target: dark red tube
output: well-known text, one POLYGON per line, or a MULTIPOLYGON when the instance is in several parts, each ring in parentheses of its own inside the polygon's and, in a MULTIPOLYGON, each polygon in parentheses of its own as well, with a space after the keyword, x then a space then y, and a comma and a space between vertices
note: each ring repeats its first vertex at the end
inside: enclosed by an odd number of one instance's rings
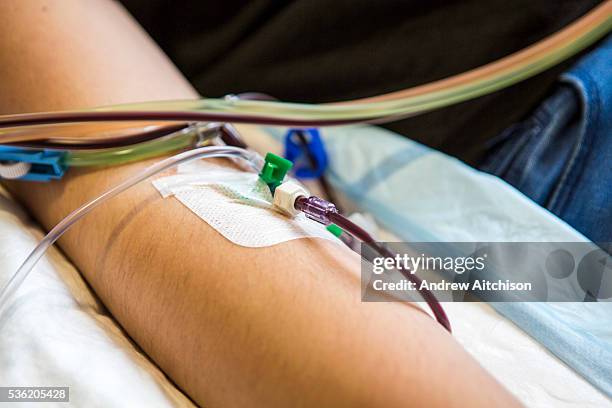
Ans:
POLYGON ((104 149, 122 147, 128 146, 149 141, 166 136, 173 133, 188 128, 189 124, 180 124, 176 125, 166 126, 152 130, 138 133, 126 136, 100 139, 83 139, 82 141, 77 139, 53 142, 45 140, 32 140, 20 142, 11 142, 5 144, 7 145, 41 149, 68 150, 81 150, 104 149))
MULTIPOLYGON (((305 213, 307 217, 325 225, 332 223, 336 224, 345 231, 375 249, 381 256, 393 258, 394 256, 391 252, 374 240, 369 233, 339 213, 336 207, 331 203, 318 197, 313 196, 309 197, 302 196, 297 198, 294 205, 296 209, 305 213)), ((448 331, 452 333, 450 322, 445 312, 440 303, 432 292, 427 289, 420 289, 422 280, 418 276, 411 274, 409 270, 400 270, 403 276, 415 284, 420 294, 427 303, 432 311, 437 321, 448 331)))
POLYGON ((8 117, 0 118, 0 128, 15 127, 48 124, 90 122, 152 121, 185 122, 211 122, 256 124, 278 126, 309 127, 330 126, 364 122, 370 119, 320 120, 286 119, 271 117, 254 117, 247 115, 224 113, 211 113, 192 111, 88 111, 86 112, 65 112, 39 113, 12 115, 8 117))
MULTIPOLYGON (((329 215, 329 219, 334 223, 352 235, 371 246, 382 256, 393 258, 393 254, 383 246, 376 242, 366 231, 342 215, 336 212, 329 215)), ((437 321, 446 329, 452 333, 450 322, 443 308, 433 293, 427 289, 418 289, 419 293, 427 303, 432 311, 437 321)), ((407 270, 399 269, 403 276, 412 282, 419 288, 422 281, 419 277, 407 270)))

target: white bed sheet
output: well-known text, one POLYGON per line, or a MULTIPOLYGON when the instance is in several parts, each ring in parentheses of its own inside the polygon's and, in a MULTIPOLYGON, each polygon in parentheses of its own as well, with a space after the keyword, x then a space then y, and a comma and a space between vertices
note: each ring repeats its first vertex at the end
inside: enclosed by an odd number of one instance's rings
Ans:
POLYGON ((612 401, 560 360, 534 339, 526 334, 509 320, 499 314, 486 303, 475 302, 473 303, 445 303, 444 307, 453 325, 454 336, 478 362, 528 407, 538 408, 601 407, 612 407, 612 401))
MULTIPOLYGON (((141 353, 99 303, 78 272, 54 247, 32 273, 0 318, 0 386, 71 386, 71 407, 145 407, 193 406, 192 402, 186 397, 141 353)), ((528 407, 597 407, 612 406, 611 401, 552 355, 542 346, 484 303, 446 303, 445 307, 454 326, 454 335, 474 357, 528 407)), ((0 192, 0 286, 4 284, 42 235, 41 230, 28 220, 17 205, 0 192)), ((45 407, 54 406, 49 403, 41 403, 45 407)))
MULTIPOLYGON (((70 407, 193 407, 193 403, 174 386, 155 365, 141 353, 99 303, 78 272, 57 249, 53 248, 40 262, 0 315, 0 386, 70 386, 70 407)), ((10 276, 42 237, 42 231, 28 220, 20 209, 0 191, 0 286, 4 286, 10 276)), ((35 406, 48 407, 69 405, 65 403, 18 403, 19 407, 35 406)))

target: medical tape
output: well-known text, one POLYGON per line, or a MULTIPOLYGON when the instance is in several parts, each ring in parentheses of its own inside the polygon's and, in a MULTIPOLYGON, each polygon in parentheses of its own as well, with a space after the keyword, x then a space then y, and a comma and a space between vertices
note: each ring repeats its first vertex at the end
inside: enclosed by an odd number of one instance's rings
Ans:
POLYGON ((295 239, 312 237, 324 239, 341 244, 340 240, 327 231, 324 226, 306 218, 302 213, 291 219, 273 208, 273 197, 269 188, 256 174, 214 164, 204 161, 198 161, 179 166, 176 174, 154 180, 153 184, 164 198, 173 196, 227 239, 236 244, 247 247, 264 247, 295 239))

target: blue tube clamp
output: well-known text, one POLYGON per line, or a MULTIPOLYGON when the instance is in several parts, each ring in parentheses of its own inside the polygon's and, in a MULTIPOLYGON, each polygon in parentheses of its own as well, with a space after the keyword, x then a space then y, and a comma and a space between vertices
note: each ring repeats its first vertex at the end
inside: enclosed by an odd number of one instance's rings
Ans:
POLYGON ((285 137, 285 158, 293 162, 296 177, 303 179, 315 179, 321 177, 325 171, 328 164, 328 157, 321 137, 318 129, 314 128, 306 129, 289 129, 285 137), (307 143, 304 146, 297 138, 297 132, 303 132, 307 143), (314 165, 309 161, 308 155, 314 160, 314 165))
POLYGON ((17 180, 47 182, 56 179, 61 179, 66 171, 67 167, 65 163, 66 152, 49 150, 36 150, 26 149, 8 146, 0 146, 0 164, 5 166, 16 163, 24 163, 29 164, 29 169, 26 174, 17 178, 17 180))

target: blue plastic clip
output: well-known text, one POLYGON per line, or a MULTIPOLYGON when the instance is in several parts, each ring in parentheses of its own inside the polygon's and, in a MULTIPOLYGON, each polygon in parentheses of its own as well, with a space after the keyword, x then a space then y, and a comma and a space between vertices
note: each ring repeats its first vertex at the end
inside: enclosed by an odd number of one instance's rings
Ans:
POLYGON ((0 146, 0 162, 23 162, 32 164, 29 172, 17 180, 36 181, 40 181, 44 182, 56 179, 61 179, 67 168, 65 161, 66 152, 47 150, 32 150, 17 148, 9 146, 0 146))
POLYGON ((328 164, 328 157, 318 129, 313 128, 307 129, 289 129, 285 137, 285 158, 293 162, 295 174, 298 178, 305 179, 315 179, 322 176, 328 164), (300 131, 305 144, 300 139, 300 131), (310 162, 314 160, 314 166, 310 162))

